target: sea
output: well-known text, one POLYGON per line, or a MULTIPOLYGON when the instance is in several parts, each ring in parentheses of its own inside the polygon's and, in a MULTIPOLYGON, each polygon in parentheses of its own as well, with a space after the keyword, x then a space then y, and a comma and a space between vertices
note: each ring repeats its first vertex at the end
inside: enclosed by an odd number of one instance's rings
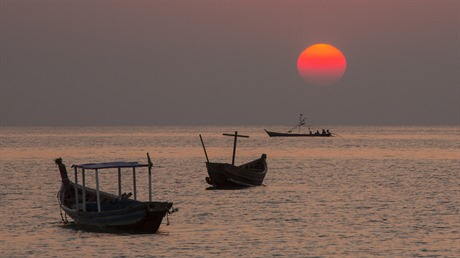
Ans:
MULTIPOLYGON (((166 126, 132 127, 1 127, 0 134, 0 257, 460 257, 460 126, 327 126, 335 137, 270 138, 263 130, 286 131, 284 126, 166 126), (53 160, 60 157, 72 173, 71 164, 116 161, 128 161, 147 162, 147 152, 153 161, 153 200, 173 202, 178 211, 165 217, 157 234, 134 234, 83 229, 71 222, 65 223, 56 197, 61 181, 58 169, 53 160), (222 133, 232 134, 236 131, 250 138, 238 138, 235 163, 240 164, 259 158, 263 154, 267 155, 268 171, 262 186, 236 190, 211 190, 205 181, 207 174, 205 163, 206 159, 199 135, 201 135, 210 161, 231 163, 234 139, 222 133)), ((104 169, 100 174, 100 186, 102 191, 117 192, 117 174, 104 169)), ((139 170, 136 178, 138 199, 148 200, 147 172, 139 170)), ((132 172, 123 170, 123 189, 129 192, 132 186, 132 172)), ((86 184, 94 187, 95 181, 88 170, 86 184)))

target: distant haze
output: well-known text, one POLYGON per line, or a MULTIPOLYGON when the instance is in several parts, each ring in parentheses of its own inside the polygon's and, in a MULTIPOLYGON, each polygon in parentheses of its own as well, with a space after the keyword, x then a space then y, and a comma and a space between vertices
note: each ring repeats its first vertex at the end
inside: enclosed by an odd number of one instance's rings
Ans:
POLYGON ((310 124, 365 125, 458 125, 460 115, 460 1, 226 1, 16 1, 2 0, 0 4, 0 66, 1 126, 119 125, 295 125, 301 112, 310 124), (308 85, 298 74, 296 64, 299 54, 307 47, 316 43, 328 43, 340 49, 347 59, 347 69, 342 79, 334 85, 322 87, 308 85))

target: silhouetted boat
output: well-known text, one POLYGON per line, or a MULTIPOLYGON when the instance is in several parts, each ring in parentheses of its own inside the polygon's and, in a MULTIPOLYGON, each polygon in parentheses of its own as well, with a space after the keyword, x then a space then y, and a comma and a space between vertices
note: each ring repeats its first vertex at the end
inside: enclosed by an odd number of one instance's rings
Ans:
POLYGON ((320 133, 317 129, 317 131, 313 133, 310 129, 308 133, 300 133, 300 128, 305 125, 305 119, 302 114, 300 114, 299 123, 293 128, 292 129, 285 133, 269 131, 265 129, 264 129, 267 134, 271 137, 331 137, 333 133, 331 133, 327 130, 322 129, 320 133), (298 128, 298 133, 293 133, 294 128, 298 128))
POLYGON ((266 133, 271 137, 330 137, 333 135, 329 132, 328 134, 327 132, 323 134, 323 133, 301 133, 282 133, 265 130, 266 133))
POLYGON ((227 136, 235 136, 233 152, 232 164, 209 162, 205 146, 200 134, 200 137, 205 153, 207 161, 206 165, 209 177, 206 177, 206 182, 216 188, 224 189, 229 188, 242 188, 262 185, 263 181, 268 170, 266 159, 266 154, 262 154, 260 158, 244 164, 237 166, 234 165, 235 159, 236 145, 237 137, 247 137, 249 136, 239 135, 236 131, 235 134, 223 134, 227 136))
MULTIPOLYGON (((152 164, 148 156, 149 164, 140 164, 136 162, 121 162, 95 163, 76 165, 72 165, 75 171, 75 182, 70 181, 68 177, 66 167, 62 162, 61 157, 54 161, 58 165, 62 181, 61 189, 58 193, 58 199, 60 207, 67 215, 73 219, 75 224, 79 226, 83 226, 87 228, 110 229, 139 233, 155 233, 159 228, 163 218, 178 209, 172 209, 173 202, 152 202, 151 177, 151 172, 152 164), (105 192, 99 190, 99 169, 118 169, 118 195, 105 192), (148 167, 149 179, 149 201, 138 201, 136 189, 136 168, 141 167, 148 167), (121 193, 121 170, 128 168, 133 172, 133 183, 134 199, 130 199, 131 194, 121 193), (92 170, 95 172, 96 184, 96 189, 90 188, 85 186, 85 171, 92 170), (78 170, 81 170, 82 181, 82 185, 78 185, 78 170)), ((67 222, 67 219, 61 214, 63 221, 67 222)))

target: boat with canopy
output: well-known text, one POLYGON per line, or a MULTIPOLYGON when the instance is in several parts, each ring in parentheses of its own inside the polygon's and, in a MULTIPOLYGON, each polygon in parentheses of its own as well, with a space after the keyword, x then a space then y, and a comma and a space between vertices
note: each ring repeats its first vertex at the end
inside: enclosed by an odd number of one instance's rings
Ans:
POLYGON ((72 165, 74 172, 74 182, 69 179, 66 167, 63 163, 61 157, 54 160, 59 169, 62 181, 61 187, 58 193, 58 201, 61 209, 65 212, 65 216, 61 214, 63 221, 67 221, 66 215, 71 217, 76 225, 104 229, 110 229, 141 233, 153 233, 157 232, 164 217, 178 209, 173 209, 173 202, 161 202, 152 200, 152 163, 147 152, 148 163, 144 164, 136 162, 127 162, 123 161, 117 162, 91 163, 72 165), (118 194, 105 192, 100 189, 99 175, 102 170, 113 170, 117 171, 118 179, 118 194), (136 182, 137 170, 143 168, 148 168, 148 175, 149 201, 141 201, 137 199, 137 187, 136 182), (122 193, 122 174, 128 170, 132 173, 133 183, 133 193, 122 193), (96 188, 91 188, 86 185, 86 173, 94 173, 96 188), (79 179, 81 175, 81 184, 79 184, 79 179))

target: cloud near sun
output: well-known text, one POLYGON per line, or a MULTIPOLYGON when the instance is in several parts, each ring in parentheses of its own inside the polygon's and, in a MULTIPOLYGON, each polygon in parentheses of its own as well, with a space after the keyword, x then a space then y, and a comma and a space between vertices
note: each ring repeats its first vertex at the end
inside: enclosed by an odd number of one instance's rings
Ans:
POLYGON ((340 80, 344 74, 346 69, 346 59, 340 50, 329 44, 315 44, 305 49, 298 57, 297 66, 299 74, 307 83, 320 86, 333 84, 340 80))

